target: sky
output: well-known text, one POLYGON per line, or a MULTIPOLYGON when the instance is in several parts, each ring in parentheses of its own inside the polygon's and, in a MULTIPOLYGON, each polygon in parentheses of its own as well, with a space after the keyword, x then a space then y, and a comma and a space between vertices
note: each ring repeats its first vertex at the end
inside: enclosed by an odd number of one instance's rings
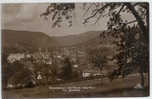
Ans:
MULTIPOLYGON (((89 31, 102 31, 106 29, 106 23, 108 19, 108 17, 101 18, 100 20, 101 21, 96 24, 89 24, 85 25, 81 24, 83 23, 84 16, 83 18, 84 10, 82 10, 82 4, 76 4, 76 8, 74 12, 73 25, 72 27, 64 26, 63 26, 59 28, 52 28, 51 21, 48 21, 46 20, 42 17, 40 17, 40 13, 41 15, 46 9, 49 4, 45 3, 37 3, 29 4, 23 3, 21 4, 3 4, 2 7, 2 18, 1 16, 2 22, 2 29, 22 30, 29 31, 43 32, 44 33, 51 36, 63 36, 67 35, 83 33, 89 31)), ((133 16, 130 16, 124 15, 124 18, 131 20, 133 20, 133 16)))

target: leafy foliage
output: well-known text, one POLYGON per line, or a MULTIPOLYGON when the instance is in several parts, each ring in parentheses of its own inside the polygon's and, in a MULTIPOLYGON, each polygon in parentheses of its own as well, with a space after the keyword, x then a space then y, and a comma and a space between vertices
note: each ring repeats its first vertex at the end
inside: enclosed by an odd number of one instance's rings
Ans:
POLYGON ((47 7, 46 12, 42 13, 41 16, 45 16, 46 19, 48 19, 49 15, 51 15, 51 19, 53 22, 52 28, 53 27, 60 27, 61 25, 60 24, 66 20, 68 20, 68 26, 72 26, 72 17, 73 11, 75 8, 75 4, 71 3, 52 3, 47 7))

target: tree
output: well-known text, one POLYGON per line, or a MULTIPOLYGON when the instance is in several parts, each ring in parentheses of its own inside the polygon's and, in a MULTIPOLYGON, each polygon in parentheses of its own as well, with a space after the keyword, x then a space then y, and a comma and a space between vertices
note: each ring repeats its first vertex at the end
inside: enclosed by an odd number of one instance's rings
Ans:
POLYGON ((33 76, 31 70, 29 70, 29 69, 26 65, 19 61, 14 61, 16 62, 6 65, 9 67, 5 68, 6 72, 5 73, 6 75, 10 75, 9 79, 8 77, 8 83, 6 84, 12 84, 17 87, 33 87, 34 85, 33 80, 34 82, 33 76))
POLYGON ((88 58, 90 62, 94 64, 94 66, 98 67, 101 71, 102 70, 104 66, 107 62, 107 58, 106 58, 108 50, 110 49, 106 48, 91 48, 93 49, 89 49, 88 52, 88 58))
POLYGON ((65 80, 71 80, 73 75, 72 66, 72 65, 69 58, 67 56, 63 61, 63 65, 61 75, 60 73, 61 77, 62 78, 65 80))
MULTIPOLYGON (((129 51, 129 53, 134 51, 132 50, 136 50, 137 52, 136 58, 132 58, 133 59, 136 61, 134 65, 138 65, 140 69, 141 79, 141 83, 143 87, 144 85, 144 83, 143 68, 147 67, 144 65, 149 65, 148 56, 149 58, 149 4, 144 2, 140 3, 88 3, 90 4, 86 3, 83 4, 85 12, 84 15, 87 15, 87 18, 85 18, 83 24, 87 24, 92 18, 96 18, 96 19, 95 23, 99 22, 100 18, 106 16, 110 17, 109 18, 109 20, 107 23, 107 30, 111 32, 108 32, 108 35, 112 35, 114 37, 118 38, 118 35, 121 39, 122 40, 114 43, 119 46, 119 50, 120 52, 115 58, 120 61, 118 61, 119 68, 113 72, 117 72, 116 74, 120 75, 124 75, 126 70, 124 68, 128 67, 127 59, 128 55, 128 51, 124 48, 126 48, 129 46, 125 44, 129 42, 129 41, 124 38, 126 36, 128 37, 126 30, 129 30, 128 25, 135 23, 136 27, 140 30, 139 33, 140 36, 138 44, 140 46, 140 50, 138 46, 134 49, 129 51), (134 16, 135 18, 136 19, 129 22, 127 20, 123 20, 123 19, 121 16, 122 13, 128 13, 134 16), (122 34, 121 36, 120 32, 124 32, 122 34), (148 64, 144 64, 145 62, 148 63, 148 64), (90 13, 90 15, 89 15, 86 13, 90 13), (91 8, 91 14, 90 11, 89 11, 91 8)), ((60 23, 64 22, 63 21, 63 17, 66 16, 70 16, 70 18, 67 18, 67 20, 71 20, 69 22, 70 26, 72 26, 71 18, 72 18, 71 13, 76 7, 74 3, 62 4, 64 3, 59 3, 57 4, 50 4, 50 6, 48 6, 46 12, 41 15, 47 17, 47 19, 50 14, 52 15, 53 24, 53 28, 55 26, 59 26, 60 28, 60 23)), ((133 54, 129 56, 132 57, 133 57, 133 54)), ((136 33, 132 33, 133 35, 136 33)), ((132 46, 128 47, 131 48, 131 47, 132 46)), ((132 63, 134 62, 133 60, 132 63)))

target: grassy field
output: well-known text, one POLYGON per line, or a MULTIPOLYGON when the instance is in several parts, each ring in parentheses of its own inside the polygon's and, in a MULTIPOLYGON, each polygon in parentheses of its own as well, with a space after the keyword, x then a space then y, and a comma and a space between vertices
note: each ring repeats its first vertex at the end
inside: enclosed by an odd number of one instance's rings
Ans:
POLYGON ((50 97, 48 98, 70 97, 133 97, 148 96, 148 78, 146 74, 145 80, 145 84, 146 88, 144 90, 138 89, 134 89, 134 86, 138 84, 140 81, 140 77, 136 75, 129 75, 129 76, 123 79, 121 78, 113 80, 115 81, 110 82, 109 79, 105 78, 101 79, 95 79, 80 81, 67 83, 61 84, 57 84, 46 86, 41 86, 33 88, 15 89, 10 90, 8 91, 4 91, 5 93, 10 92, 23 97, 43 98, 50 97), (58 89, 52 89, 54 88, 60 88, 58 89))

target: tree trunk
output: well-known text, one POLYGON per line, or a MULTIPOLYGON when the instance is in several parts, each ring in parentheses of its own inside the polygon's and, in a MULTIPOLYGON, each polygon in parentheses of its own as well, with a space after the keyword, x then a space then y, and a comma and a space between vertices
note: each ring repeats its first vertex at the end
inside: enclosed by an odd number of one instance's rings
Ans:
POLYGON ((144 73, 142 71, 140 74, 141 79, 140 77, 142 87, 144 88, 144 73))
MULTIPOLYGON (((148 32, 144 22, 135 9, 134 6, 129 3, 125 3, 125 4, 127 7, 129 9, 136 19, 139 26, 142 32, 142 36, 144 36, 146 40, 148 33, 148 32)), ((147 24, 147 26, 148 26, 148 25, 147 24)))
MULTIPOLYGON (((140 39, 144 41, 145 44, 148 44, 149 42, 149 35, 148 34, 149 28, 147 28, 146 27, 144 22, 137 12, 133 5, 132 5, 129 3, 125 3, 125 4, 127 7, 129 9, 136 19, 139 26, 142 32, 141 34, 141 38, 140 39)), ((142 73, 144 73, 143 69, 144 71, 142 64, 140 67, 140 75, 141 79, 140 77, 141 83, 141 84, 144 88, 144 74, 142 73)), ((146 21, 150 20, 149 19, 148 17, 150 16, 146 15, 148 16, 146 21)), ((147 27, 149 26, 149 21, 147 24, 147 27)), ((147 13, 148 15, 148 10, 147 13)))

